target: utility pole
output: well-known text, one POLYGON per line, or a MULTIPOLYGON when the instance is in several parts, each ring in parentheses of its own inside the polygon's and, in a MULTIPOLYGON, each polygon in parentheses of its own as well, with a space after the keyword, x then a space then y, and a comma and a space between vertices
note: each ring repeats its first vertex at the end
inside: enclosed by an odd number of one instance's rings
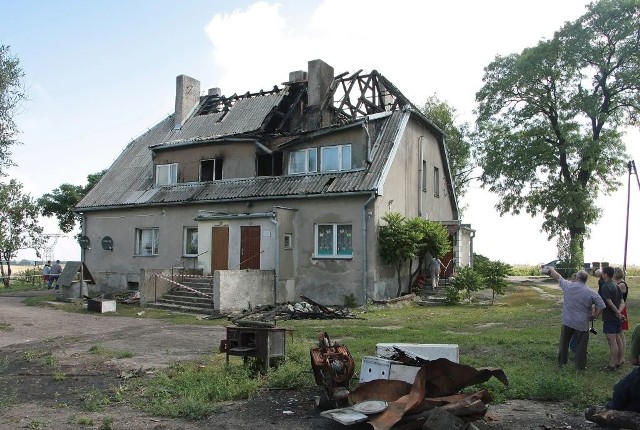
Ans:
POLYGON ((635 175, 639 190, 640 190, 640 179, 638 176, 634 160, 630 160, 628 164, 628 191, 627 200, 626 223, 625 237, 624 250, 623 272, 626 273, 627 261, 627 253, 628 239, 629 223, 630 201, 631 179, 631 174, 635 175))

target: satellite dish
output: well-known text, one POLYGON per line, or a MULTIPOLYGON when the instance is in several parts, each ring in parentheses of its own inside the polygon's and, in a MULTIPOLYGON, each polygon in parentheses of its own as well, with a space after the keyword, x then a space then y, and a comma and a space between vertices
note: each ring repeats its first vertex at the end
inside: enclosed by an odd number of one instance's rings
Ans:
POLYGON ((103 249, 113 251, 113 240, 111 237, 107 236, 106 236, 102 239, 101 244, 103 249))
POLYGON ((80 247, 85 250, 90 248, 90 239, 86 236, 82 235, 78 240, 80 247))

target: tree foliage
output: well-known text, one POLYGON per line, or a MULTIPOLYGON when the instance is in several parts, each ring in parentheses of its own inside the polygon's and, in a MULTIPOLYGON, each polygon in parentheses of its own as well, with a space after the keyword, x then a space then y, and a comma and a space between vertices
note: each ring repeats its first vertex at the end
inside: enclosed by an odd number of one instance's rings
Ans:
POLYGON ((402 290, 401 275, 403 266, 406 262, 414 259, 418 255, 420 238, 420 234, 412 229, 404 216, 395 212, 391 212, 384 215, 382 219, 386 224, 379 227, 379 253, 382 260, 385 264, 391 264, 395 266, 398 285, 397 297, 401 295, 402 290))
POLYGON ((0 176, 4 176, 4 168, 12 165, 10 157, 11 155, 10 147, 17 143, 16 139, 18 132, 16 125, 13 119, 16 109, 25 96, 22 86, 22 80, 24 74, 19 64, 19 60, 9 52, 9 46, 0 45, 0 176))
POLYGON ((456 273, 455 277, 451 278, 451 287, 461 293, 469 300, 471 299, 471 293, 483 289, 483 278, 479 273, 469 266, 466 266, 459 269, 456 273))
POLYGON ((404 265, 409 263, 409 272, 411 273, 411 265, 414 259, 419 258, 419 266, 415 273, 411 274, 408 284, 412 284, 413 277, 419 272, 424 262, 424 258, 427 253, 431 255, 441 257, 452 249, 449 241, 448 232, 440 223, 426 220, 420 217, 408 219, 396 212, 391 212, 384 215, 382 219, 387 225, 380 226, 379 232, 379 251, 382 261, 386 264, 391 264, 395 266, 398 284, 397 297, 402 293, 401 273, 404 265))
POLYGON ((491 260, 484 256, 476 254, 474 256, 474 268, 483 278, 484 285, 492 290, 492 304, 494 303, 496 294, 504 294, 505 290, 508 285, 507 278, 511 273, 511 266, 498 260, 496 261, 491 260))
POLYGON ((453 182, 453 187, 458 198, 465 195, 467 188, 469 182, 472 178, 471 174, 473 169, 471 149, 471 141, 468 123, 456 123, 457 112, 455 108, 451 106, 445 101, 441 101, 436 95, 432 95, 426 102, 421 112, 439 128, 444 132, 449 164, 451 171, 453 182))
POLYGON ((11 261, 20 249, 33 248, 38 252, 44 241, 42 234, 43 229, 38 223, 39 210, 34 200, 27 194, 22 193, 22 184, 14 180, 7 183, 0 183, 0 269, 5 288, 10 286, 11 268, 11 261))
POLYGON ((103 171, 87 175, 87 184, 82 186, 65 183, 61 185, 50 193, 47 193, 38 199, 38 203, 41 209, 43 215, 48 217, 55 216, 58 220, 58 225, 61 231, 68 233, 74 229, 79 218, 73 211, 75 207, 81 200, 98 182, 107 171, 103 171))
MULTIPOLYGON (((545 218, 541 229, 551 237, 568 234, 571 242, 570 249, 582 252, 584 239, 590 226, 598 220, 599 210, 596 204, 598 195, 611 193, 620 185, 618 179, 626 164, 625 147, 622 140, 622 127, 639 122, 640 102, 640 0, 602 0, 587 6, 587 12, 574 22, 567 23, 549 40, 544 40, 518 54, 499 56, 485 68, 484 84, 475 97, 479 103, 478 120, 478 159, 483 171, 481 178, 483 184, 500 197, 497 208, 501 214, 525 212, 545 218)), ((582 257, 572 256, 572 261, 582 257)))

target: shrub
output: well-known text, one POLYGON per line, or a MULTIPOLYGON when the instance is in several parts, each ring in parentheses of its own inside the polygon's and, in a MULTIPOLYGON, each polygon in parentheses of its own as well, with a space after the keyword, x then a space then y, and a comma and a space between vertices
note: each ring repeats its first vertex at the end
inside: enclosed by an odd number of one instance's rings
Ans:
POLYGON ((482 289, 482 284, 483 280, 482 276, 471 267, 466 266, 461 268, 457 273, 455 277, 451 279, 452 287, 461 292, 463 292, 467 299, 471 299, 471 293, 482 289))

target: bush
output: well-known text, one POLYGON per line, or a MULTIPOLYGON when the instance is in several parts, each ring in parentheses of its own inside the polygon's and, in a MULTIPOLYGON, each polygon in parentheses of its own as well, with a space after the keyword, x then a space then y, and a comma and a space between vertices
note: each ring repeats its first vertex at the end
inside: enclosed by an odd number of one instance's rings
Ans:
POLYGON ((483 288, 483 279, 481 275, 472 268, 467 266, 468 267, 462 267, 451 280, 452 287, 461 292, 463 292, 467 299, 471 299, 471 293, 479 290, 483 288))

